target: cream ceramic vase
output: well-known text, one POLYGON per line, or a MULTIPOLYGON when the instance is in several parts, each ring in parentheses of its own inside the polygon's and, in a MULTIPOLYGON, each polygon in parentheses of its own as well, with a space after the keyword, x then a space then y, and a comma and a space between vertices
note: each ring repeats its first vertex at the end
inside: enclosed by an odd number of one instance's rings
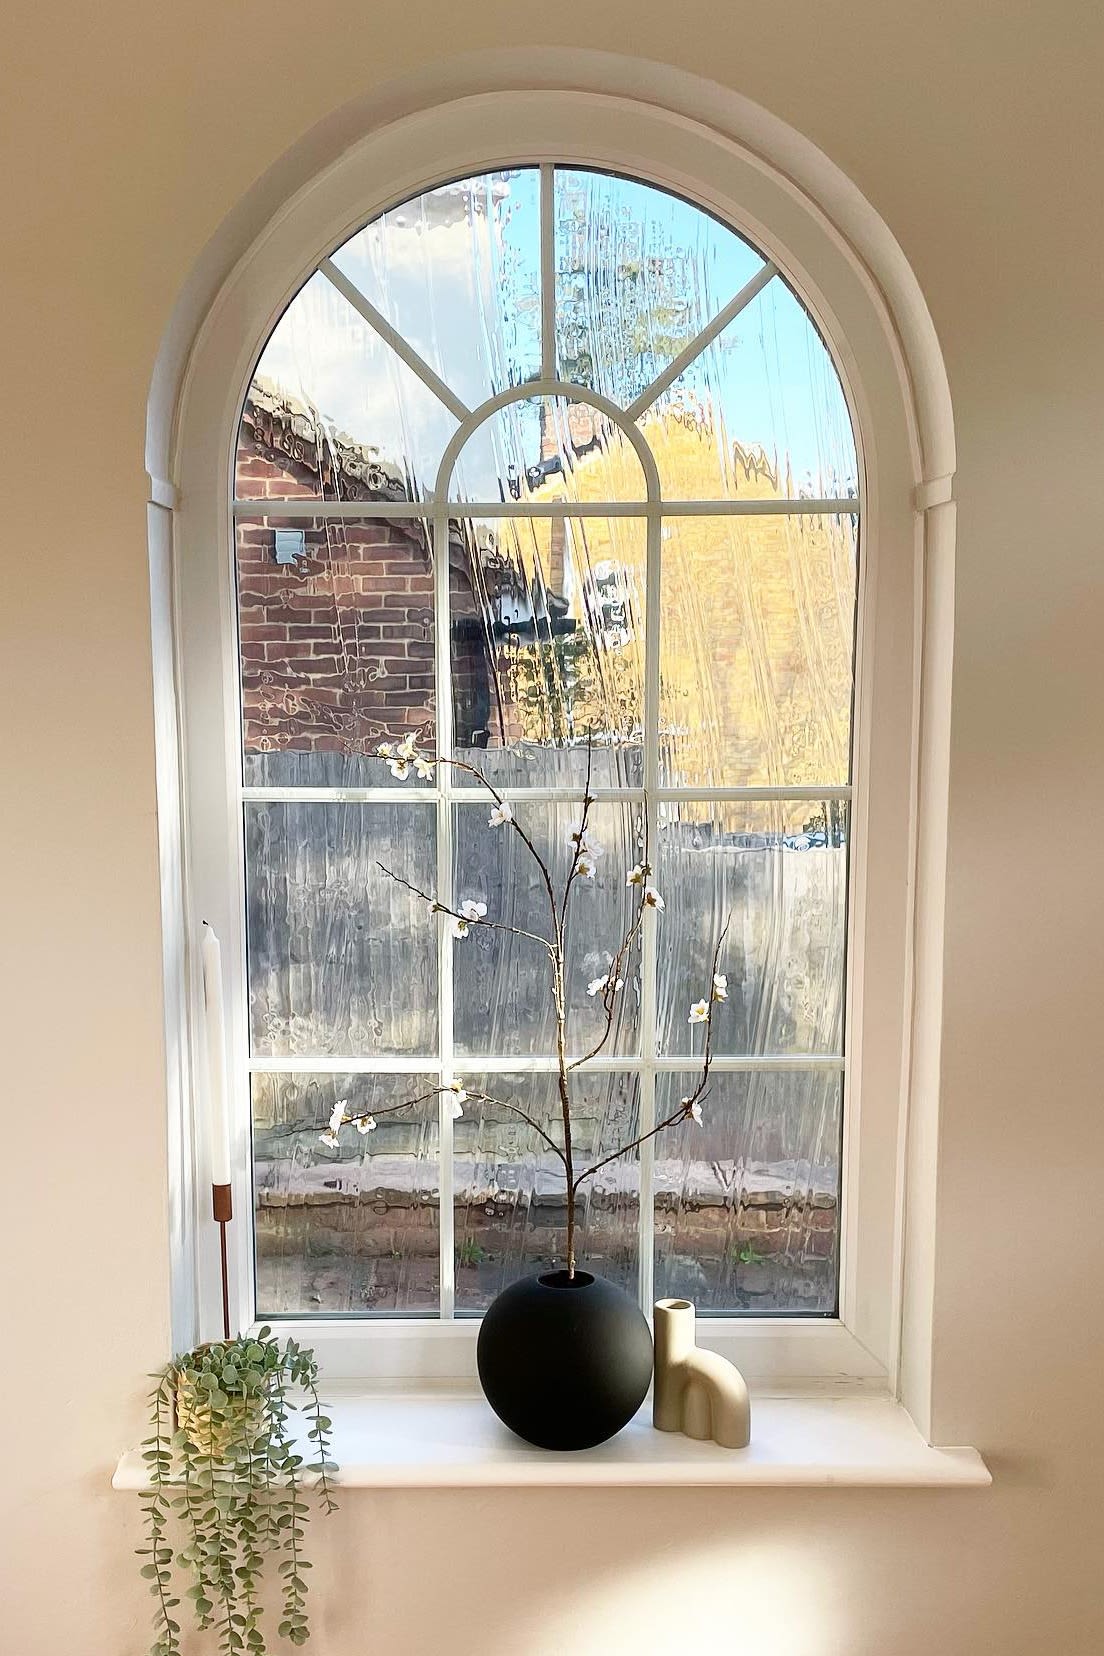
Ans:
POLYGON ((697 1349, 695 1342, 695 1309, 688 1300, 669 1299, 656 1302, 654 1309, 654 1349, 653 1424, 657 1430, 683 1433, 698 1440, 712 1440, 727 1448, 745 1448, 750 1440, 750 1402, 746 1384, 735 1366, 715 1353, 697 1349))

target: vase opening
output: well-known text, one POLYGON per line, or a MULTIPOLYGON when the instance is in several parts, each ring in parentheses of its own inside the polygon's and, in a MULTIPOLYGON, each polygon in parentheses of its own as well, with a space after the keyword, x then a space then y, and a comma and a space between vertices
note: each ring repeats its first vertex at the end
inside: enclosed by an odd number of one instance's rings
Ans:
POLYGON ((562 1269, 540 1275, 538 1279, 541 1286, 557 1289, 587 1287, 593 1285, 595 1279, 592 1273, 577 1270, 572 1277, 566 1269, 562 1269))
POLYGON ((665 1299, 657 1302, 656 1309, 675 1311, 683 1311, 693 1309, 692 1303, 684 1299, 665 1299))

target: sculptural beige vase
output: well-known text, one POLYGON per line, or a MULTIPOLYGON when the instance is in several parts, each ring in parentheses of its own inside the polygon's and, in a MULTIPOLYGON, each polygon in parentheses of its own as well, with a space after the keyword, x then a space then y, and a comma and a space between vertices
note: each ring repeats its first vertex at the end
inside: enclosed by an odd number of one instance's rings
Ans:
POLYGON ((657 1430, 682 1433, 698 1440, 712 1440, 725 1447, 744 1448, 750 1441, 750 1400, 743 1376, 729 1361, 714 1353, 698 1349, 695 1344, 695 1309, 689 1301, 669 1298, 654 1305, 654 1351, 653 1424, 657 1430))

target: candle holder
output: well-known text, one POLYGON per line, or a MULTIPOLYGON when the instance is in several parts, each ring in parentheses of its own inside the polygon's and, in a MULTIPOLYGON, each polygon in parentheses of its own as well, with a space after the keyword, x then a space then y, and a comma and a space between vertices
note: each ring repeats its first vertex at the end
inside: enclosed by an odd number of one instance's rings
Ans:
POLYGON ((233 1217, 232 1186, 227 1184, 212 1184, 212 1215, 219 1227, 223 1330, 224 1339, 228 1341, 231 1337, 230 1322, 228 1257, 226 1227, 233 1217))

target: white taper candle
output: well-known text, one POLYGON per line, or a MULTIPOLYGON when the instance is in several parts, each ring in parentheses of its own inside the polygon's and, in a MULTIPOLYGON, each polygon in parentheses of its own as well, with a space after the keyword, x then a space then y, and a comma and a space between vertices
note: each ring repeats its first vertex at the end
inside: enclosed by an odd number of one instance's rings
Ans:
POLYGON ((229 1185, 231 1181, 229 1126, 227 1103, 227 1082, 221 949, 217 936, 208 922, 203 922, 202 958, 207 1062, 207 1096, 208 1152, 212 1185, 229 1185))

